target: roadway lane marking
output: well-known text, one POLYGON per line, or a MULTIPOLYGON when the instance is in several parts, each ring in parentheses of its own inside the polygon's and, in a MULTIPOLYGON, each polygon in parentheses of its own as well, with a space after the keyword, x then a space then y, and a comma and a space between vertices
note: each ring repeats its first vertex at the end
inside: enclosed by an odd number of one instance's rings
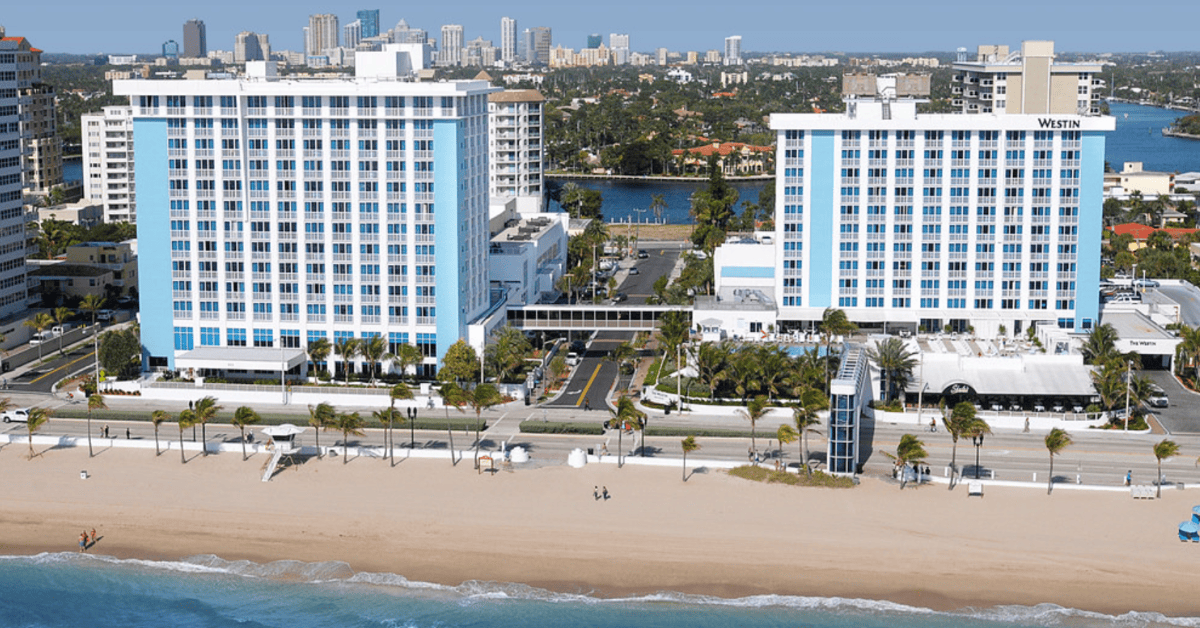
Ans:
POLYGON ((82 360, 92 357, 93 353, 90 353, 75 360, 48 372, 26 383, 29 384, 33 384, 61 370, 69 367, 82 360))
POLYGON ((586 398, 586 394, 595 380, 603 363, 599 364, 597 364, 596 368, 588 382, 585 386, 575 405, 578 407, 582 405, 586 398))

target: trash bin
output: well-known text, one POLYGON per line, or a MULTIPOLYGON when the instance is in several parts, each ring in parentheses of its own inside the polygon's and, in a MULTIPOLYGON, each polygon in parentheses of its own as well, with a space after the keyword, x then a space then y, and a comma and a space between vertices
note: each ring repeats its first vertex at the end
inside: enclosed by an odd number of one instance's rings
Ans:
POLYGON ((670 406, 666 406, 664 409, 664 413, 665 415, 669 415, 671 411, 671 407, 670 406))

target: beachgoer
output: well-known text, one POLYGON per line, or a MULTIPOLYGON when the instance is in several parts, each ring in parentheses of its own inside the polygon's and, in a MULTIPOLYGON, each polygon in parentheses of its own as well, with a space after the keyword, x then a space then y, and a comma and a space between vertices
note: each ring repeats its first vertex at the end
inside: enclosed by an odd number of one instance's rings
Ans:
POLYGON ((94 527, 91 531, 91 544, 95 544, 98 538, 97 535, 95 528, 94 527))
POLYGON ((1030 430, 1030 422, 1028 417, 1026 417, 1024 421, 1024 427, 1023 432, 1027 434, 1030 430))
POLYGON ((1129 470, 1126 475, 1125 478, 1125 486, 1131 486, 1132 478, 1132 472, 1133 471, 1129 470))
POLYGON ((247 438, 248 442, 253 442, 254 440, 254 432, 251 428, 248 432, 247 438))
POLYGON ((109 434, 109 427, 107 424, 103 426, 102 430, 102 434, 103 438, 108 438, 109 434))
POLYGON ((79 551, 82 552, 86 550, 87 544, 88 536, 85 530, 81 535, 79 541, 79 551))
POLYGON ((599 501, 598 500, 600 499, 599 488, 598 486, 594 486, 593 495, 595 500, 599 501))
POLYGON ((937 429, 936 420, 931 418, 930 423, 930 432, 932 433, 936 433, 937 429))
POLYGON ((610 497, 610 495, 608 491, 606 486, 604 486, 602 490, 602 493, 603 499, 607 501, 610 497))
POLYGON ((601 455, 604 456, 610 455, 609 454, 606 443, 602 447, 601 451, 601 455))
POLYGON ((131 439, 131 432, 130 428, 127 427, 126 432, 126 436, 127 440, 131 439))

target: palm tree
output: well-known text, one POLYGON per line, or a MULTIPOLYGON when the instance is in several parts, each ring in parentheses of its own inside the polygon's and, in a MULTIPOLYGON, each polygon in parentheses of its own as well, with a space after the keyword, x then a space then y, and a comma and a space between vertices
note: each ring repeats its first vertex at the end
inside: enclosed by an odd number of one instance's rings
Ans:
POLYGON ((84 311, 90 313, 93 339, 94 363, 94 374, 98 386, 99 383, 99 376, 98 342, 99 334, 96 328, 96 316, 98 311, 104 307, 105 299, 95 294, 87 294, 79 304, 79 308, 84 311))
POLYGON ((701 445, 697 443, 694 436, 689 435, 689 436, 681 440, 681 446, 683 453, 683 481, 687 482, 686 460, 688 453, 701 449, 701 445))
MULTIPOLYGON (((757 454, 756 439, 756 426, 758 421, 764 417, 769 410, 766 397, 761 394, 749 402, 744 409, 738 410, 738 415, 750 421, 752 430, 752 445, 751 449, 754 454, 757 454)), ((755 456, 755 464, 757 464, 757 456, 755 456)))
POLYGON ((415 346, 409 343, 399 344, 395 353, 392 358, 393 365, 399 369, 401 377, 407 376, 409 367, 413 367, 421 363, 424 359, 424 357, 419 349, 415 346))
POLYGON ((655 217, 656 222, 662 223, 663 215, 668 206, 663 194, 653 194, 649 208, 655 217))
POLYGON ((520 370, 532 347, 524 332, 511 326, 505 325, 494 334, 494 342, 487 345, 484 352, 486 364, 494 374, 498 382, 504 382, 520 370))
POLYGON ((905 483, 904 469, 910 464, 916 467, 927 458, 927 453, 923 446, 923 442, 914 435, 910 434, 903 434, 894 454, 884 451, 883 454, 894 461, 895 465, 902 470, 900 489, 904 489, 905 483))
POLYGON ((477 416, 475 442, 475 468, 479 469, 479 453, 481 442, 481 428, 482 424, 481 415, 482 411, 503 403, 504 399, 497 388, 491 384, 480 384, 465 392, 465 401, 474 411, 477 416))
POLYGON ((336 413, 335 409, 330 403, 322 402, 315 406, 310 404, 308 408, 310 415, 309 425, 315 428, 316 439, 315 441, 319 459, 324 456, 319 444, 319 435, 321 431, 328 428, 333 421, 336 413))
POLYGON ((159 448, 159 429, 160 425, 170 418, 170 414, 163 410, 154 410, 151 415, 151 419, 154 429, 156 452, 156 456, 162 455, 159 448))
POLYGON ((374 385, 377 365, 382 361, 389 359, 390 355, 387 351, 388 345, 384 338, 380 335, 376 335, 359 341, 358 352, 367 361, 370 372, 370 383, 374 385))
POLYGON ((87 408, 88 418, 87 426, 88 432, 89 457, 94 456, 91 436, 91 423, 93 410, 108 409, 102 395, 97 393, 88 397, 88 410, 87 408))
POLYGON ((1186 365, 1194 367, 1195 371, 1193 377, 1195 381, 1200 381, 1200 326, 1194 328, 1182 324, 1178 332, 1183 341, 1177 346, 1176 352, 1177 356, 1176 364, 1182 366, 1186 365))
POLYGON ((1088 333, 1087 338, 1081 348, 1086 364, 1101 365, 1118 354, 1114 344, 1119 338, 1115 328, 1110 324, 1106 323, 1095 327, 1088 333))
POLYGON ((463 406, 467 403, 466 398, 467 392, 454 382, 445 382, 440 387, 438 392, 442 398, 446 416, 448 436, 452 465, 456 466, 457 462, 454 457, 453 437, 453 433, 451 425, 449 421, 449 408, 453 405, 459 412, 463 412, 463 406))
POLYGON ((365 423, 358 412, 348 413, 342 413, 337 413, 333 423, 333 427, 343 432, 343 464, 347 463, 349 445, 348 440, 349 435, 361 436, 363 433, 362 428, 365 423))
POLYGON ((350 372, 352 367, 352 361, 359 351, 360 341, 352 337, 338 337, 334 343, 334 352, 341 357, 343 366, 346 384, 348 385, 350 372))
POLYGON ((397 410, 393 407, 389 407, 379 410, 373 411, 372 415, 384 428, 384 441, 385 452, 384 459, 387 460, 388 454, 391 449, 388 437, 392 424, 399 419, 397 410))
POLYGON ((820 332, 824 340, 826 350, 825 387, 828 391, 830 378, 829 363, 832 341, 835 336, 850 334, 858 330, 857 325, 850 321, 843 310, 830 307, 824 310, 819 327, 820 332))
POLYGON ((1050 469, 1048 481, 1048 495, 1051 494, 1053 485, 1053 466, 1054 456, 1058 454, 1073 442, 1069 434, 1064 430, 1060 428, 1053 428, 1045 437, 1044 441, 1050 457, 1050 469))
POLYGON ((799 434, 795 427, 785 423, 779 426, 776 433, 776 437, 779 442, 778 454, 781 462, 783 458, 783 449, 784 445, 796 442, 799 438, 799 434))
MULTIPOLYGON (((22 324, 35 330, 36 334, 40 335, 44 330, 53 324, 53 319, 49 314, 42 312, 27 320, 22 324)), ((39 362, 42 357, 42 353, 41 349, 42 345, 39 338, 38 350, 39 362)))
POLYGON ((184 454, 183 443, 185 429, 192 428, 196 423, 196 416, 194 410, 188 409, 180 412, 178 420, 180 438, 179 445, 180 443, 181 463, 186 463, 186 458, 184 454))
POLYGON ((307 351, 309 358, 313 363, 314 371, 318 369, 320 364, 324 363, 332 351, 332 347, 328 339, 324 337, 319 337, 309 342, 307 346, 307 351))
POLYGON ((727 358, 731 352, 731 348, 726 341, 719 344, 708 342, 699 344, 696 353, 696 367, 700 380, 708 387, 710 400, 715 398, 715 390, 726 377, 724 368, 727 358))
POLYGON ((194 406, 195 421, 200 424, 202 437, 202 451, 204 456, 207 456, 206 424, 215 419, 217 414, 223 407, 218 405, 215 397, 211 396, 205 396, 196 402, 194 406))
MULTIPOLYGON (((398 383, 391 388, 389 393, 390 403, 393 410, 396 400, 412 400, 414 396, 411 389, 405 383, 398 383)), ((394 463, 394 430, 390 438, 389 453, 393 465, 394 463)), ((393 419, 392 423, 401 423, 405 422, 405 418, 393 414, 393 419)), ((410 449, 415 447, 415 431, 412 431, 412 441, 410 445, 410 449)), ((415 430, 415 425, 410 427, 415 430)))
POLYGON ((734 391, 745 404, 751 393, 759 389, 760 385, 758 379, 759 369, 760 368, 752 347, 742 347, 733 355, 728 363, 728 367, 723 374, 724 378, 729 380, 734 385, 734 391))
POLYGON ((790 359, 783 347, 775 346, 765 346, 751 349, 757 364, 757 381, 760 388, 770 399, 775 399, 784 388, 787 377, 789 373, 790 359))
POLYGON ((963 436, 977 436, 983 434, 991 434, 990 427, 985 420, 977 417, 975 405, 964 401, 955 405, 949 416, 943 416, 943 423, 947 431, 952 436, 952 455, 951 468, 956 470, 956 452, 958 439, 963 436))
MULTIPOLYGON (((685 342, 691 333, 687 322, 688 314, 681 310, 669 310, 661 315, 658 331, 659 343, 663 350, 663 364, 675 351, 676 347, 685 342)), ((661 366, 659 372, 663 372, 661 366)))
MULTIPOLYGON (((52 314, 54 322, 59 326, 62 327, 67 320, 71 317, 73 313, 69 308, 63 307, 59 307, 53 310, 52 314)), ((59 347, 60 355, 63 355, 63 337, 65 334, 65 329, 63 334, 59 334, 59 347)))
POLYGON ((899 394, 903 392, 918 361, 914 358, 917 354, 909 349, 906 343, 898 337, 888 337, 887 339, 866 350, 867 357, 874 362, 883 375, 882 396, 885 403, 892 400, 894 394, 899 394))
POLYGON ((1178 455, 1180 449, 1177 443, 1169 439, 1165 439, 1154 446, 1153 451, 1157 461, 1158 471, 1156 498, 1161 498, 1161 487, 1163 478, 1161 468, 1163 460, 1178 455))
POLYGON ((246 447, 246 437, 245 432, 246 428, 258 423, 261 417, 250 406, 240 406, 235 411, 231 424, 240 429, 243 453, 243 460, 247 460, 246 447))
POLYGON ((818 411, 825 408, 828 404, 827 400, 823 393, 813 388, 808 388, 799 395, 799 403, 793 407, 793 424, 800 436, 802 449, 801 458, 806 475, 811 477, 811 469, 808 463, 809 453, 807 442, 807 437, 809 433, 818 431, 812 427, 820 424, 818 411))
POLYGON ((44 424, 48 422, 50 413, 48 409, 40 407, 32 407, 28 409, 27 422, 27 427, 29 439, 28 441, 29 447, 29 458, 32 459, 35 455, 33 448, 33 436, 44 424))
POLYGON ((644 415, 643 411, 638 410, 632 399, 626 396, 623 396, 618 399, 615 410, 610 411, 617 424, 618 434, 618 465, 620 468, 623 464, 622 458, 624 425, 627 423, 633 425, 639 425, 644 415))

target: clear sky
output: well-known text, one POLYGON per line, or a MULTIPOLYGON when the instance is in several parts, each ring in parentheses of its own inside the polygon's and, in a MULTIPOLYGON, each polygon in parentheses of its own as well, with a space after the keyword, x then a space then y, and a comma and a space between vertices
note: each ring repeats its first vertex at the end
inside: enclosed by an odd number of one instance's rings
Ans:
POLYGON ((380 29, 391 29, 401 18, 439 38, 441 24, 463 24, 467 41, 481 35, 499 46, 499 20, 503 15, 517 19, 519 31, 534 26, 551 26, 554 44, 577 49, 585 46, 588 33, 601 33, 607 46, 609 33, 629 33, 633 50, 647 52, 663 46, 674 51, 722 49, 725 36, 742 35, 745 52, 903 52, 946 51, 983 44, 1018 45, 1022 40, 1052 39, 1058 51, 1115 52, 1200 50, 1195 34, 1196 7, 1183 0, 1064 2, 1060 0, 1009 0, 1004 3, 936 0, 916 4, 894 0, 826 0, 819 2, 768 0, 746 4, 703 0, 680 1, 614 0, 586 3, 478 0, 352 5, 313 0, 215 0, 169 4, 158 0, 120 0, 110 3, 87 0, 53 0, 46 2, 11 0, 0 14, 9 36, 24 36, 46 52, 97 53, 157 53, 166 39, 182 43, 182 23, 196 17, 206 22, 208 49, 232 50, 235 33, 245 30, 269 34, 273 49, 303 50, 303 30, 309 14, 334 12, 342 25, 354 20, 356 10, 380 8, 380 29))

